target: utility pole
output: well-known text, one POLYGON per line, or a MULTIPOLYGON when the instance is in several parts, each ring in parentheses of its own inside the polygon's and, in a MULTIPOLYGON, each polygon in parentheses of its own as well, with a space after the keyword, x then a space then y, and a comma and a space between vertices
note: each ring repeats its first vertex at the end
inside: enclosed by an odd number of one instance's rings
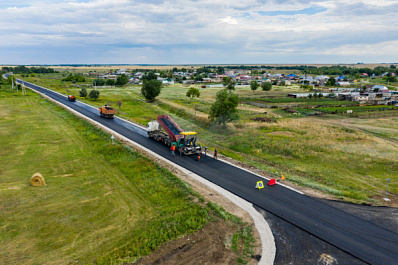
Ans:
POLYGON ((390 201, 390 199, 388 197, 388 187, 390 180, 391 179, 387 178, 387 184, 386 197, 383 199, 386 201, 390 201))
POLYGON ((26 95, 26 88, 24 84, 24 81, 22 81, 22 95, 26 95))

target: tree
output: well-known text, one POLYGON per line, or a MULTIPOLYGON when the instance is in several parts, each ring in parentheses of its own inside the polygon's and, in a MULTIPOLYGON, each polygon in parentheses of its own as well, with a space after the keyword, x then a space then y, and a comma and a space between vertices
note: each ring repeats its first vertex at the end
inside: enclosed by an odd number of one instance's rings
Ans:
POLYGON ((235 120, 239 119, 237 112, 237 108, 239 101, 238 96, 230 92, 226 88, 217 92, 216 96, 216 100, 211 107, 209 113, 209 118, 211 122, 215 122, 221 125, 221 122, 225 128, 226 123, 235 120))
POLYGON ((254 80, 250 82, 250 87, 253 92, 258 89, 259 85, 257 81, 254 80))
POLYGON ((151 71, 152 72, 150 72, 142 77, 144 81, 145 80, 157 80, 157 77, 155 73, 151 71))
POLYGON ((195 81, 201 81, 199 82, 203 81, 203 79, 202 75, 196 75, 195 77, 195 81))
POLYGON ((262 90, 265 91, 270 91, 272 88, 272 84, 269 82, 263 82, 261 85, 262 90))
POLYGON ((336 81, 334 77, 330 77, 326 83, 326 86, 335 86, 336 85, 336 81))
POLYGON ((397 82, 397 80, 395 76, 387 76, 389 77, 384 77, 384 79, 388 82, 397 82))
POLYGON ((88 96, 90 96, 88 97, 95 100, 95 101, 99 98, 100 92, 101 91, 96 90, 92 89, 94 90, 91 90, 88 96))
POLYGON ((231 77, 223 77, 223 86, 226 87, 226 90, 227 88, 230 94, 232 90, 235 90, 235 83, 231 77))
POLYGON ((125 74, 121 74, 123 75, 118 76, 115 84, 118 86, 122 86, 128 83, 129 78, 125 74))
POLYGON ((7 79, 7 84, 8 84, 12 85, 13 83, 16 84, 14 75, 9 75, 7 79))
POLYGON ((93 82, 93 86, 104 86, 106 82, 106 80, 104 79, 94 79, 93 82))
POLYGON ((154 79, 150 80, 144 80, 143 85, 141 89, 141 92, 142 94, 146 99, 149 102, 153 101, 160 93, 161 91, 162 83, 154 79))
POLYGON ((115 80, 111 79, 107 79, 106 81, 106 85, 109 86, 114 86, 115 84, 115 80))
POLYGON ((186 95, 188 98, 189 96, 191 100, 194 97, 200 97, 200 93, 199 89, 198 89, 194 87, 190 87, 187 92, 186 95))
POLYGON ((218 66, 216 70, 216 73, 219 74, 224 74, 224 68, 220 66, 218 66))
POLYGON ((87 98, 88 93, 87 92, 86 88, 82 88, 79 92, 79 96, 82 97, 87 98))

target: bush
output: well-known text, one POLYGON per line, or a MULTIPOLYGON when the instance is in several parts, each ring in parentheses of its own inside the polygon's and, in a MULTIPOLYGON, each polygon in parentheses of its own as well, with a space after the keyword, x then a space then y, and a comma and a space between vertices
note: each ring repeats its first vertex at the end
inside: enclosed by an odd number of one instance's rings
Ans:
POLYGON ((306 84, 302 85, 300 85, 300 88, 307 90, 308 90, 312 91, 313 90, 313 86, 306 84))
POLYGON ((69 76, 61 80, 64 81, 70 81, 74 83, 77 82, 86 82, 86 80, 83 76, 79 75, 74 74, 76 75, 69 74, 69 76))
POLYGON ((87 98, 88 93, 87 92, 86 88, 82 88, 79 92, 79 96, 82 97, 87 98))

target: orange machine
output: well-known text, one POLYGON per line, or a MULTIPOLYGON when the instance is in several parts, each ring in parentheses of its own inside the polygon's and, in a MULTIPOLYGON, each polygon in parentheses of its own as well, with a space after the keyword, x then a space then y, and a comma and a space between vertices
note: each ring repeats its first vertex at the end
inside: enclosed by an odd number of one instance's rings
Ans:
POLYGON ((115 113, 115 109, 107 106, 107 105, 104 106, 99 108, 100 113, 101 117, 112 119, 113 118, 115 113))

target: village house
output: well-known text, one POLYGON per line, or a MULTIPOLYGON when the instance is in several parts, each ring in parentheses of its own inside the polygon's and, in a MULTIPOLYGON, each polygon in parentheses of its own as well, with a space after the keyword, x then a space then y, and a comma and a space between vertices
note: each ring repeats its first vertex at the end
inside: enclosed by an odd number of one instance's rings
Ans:
POLYGON ((111 79, 116 81, 117 79, 117 75, 109 74, 105 74, 107 75, 100 75, 99 78, 102 79, 111 79))
POLYGON ((350 86, 350 82, 344 81, 340 81, 342 82, 336 82, 336 85, 344 87, 346 86, 350 86))

